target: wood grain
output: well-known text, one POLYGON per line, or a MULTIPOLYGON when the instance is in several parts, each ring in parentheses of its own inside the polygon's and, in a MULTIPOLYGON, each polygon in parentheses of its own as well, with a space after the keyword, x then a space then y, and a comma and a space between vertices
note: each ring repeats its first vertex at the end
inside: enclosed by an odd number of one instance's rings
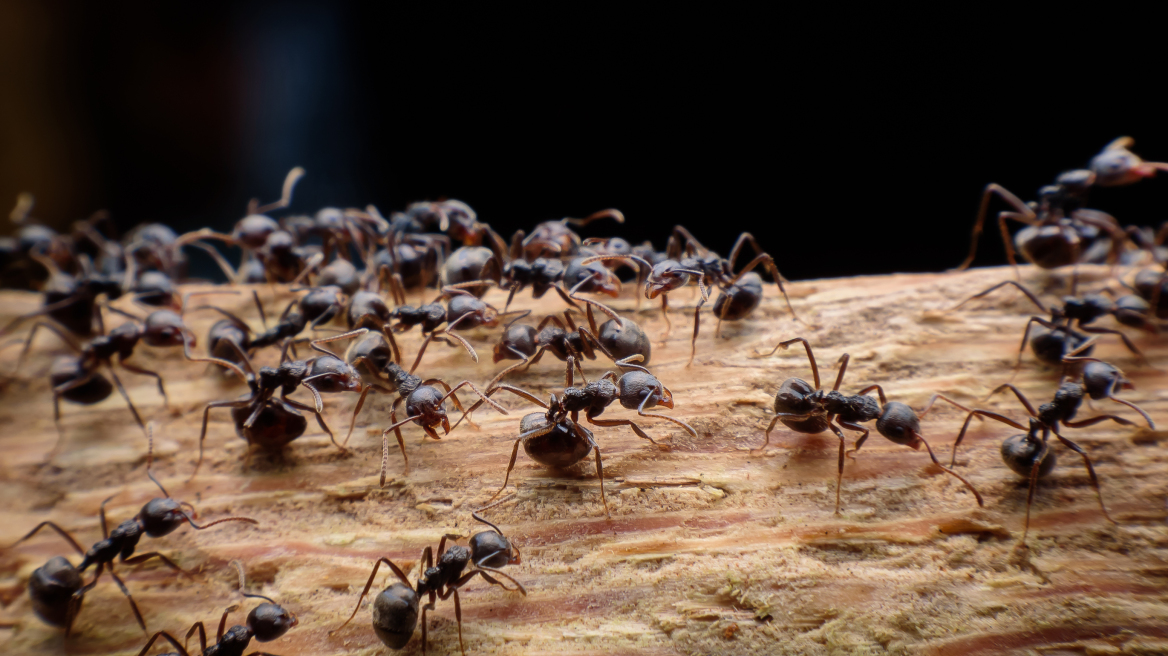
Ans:
MULTIPOLYGON (((803 335, 813 343, 825 380, 844 351, 852 355, 844 392, 879 382, 890 398, 920 408, 934 391, 1022 420, 1025 411, 1008 396, 981 399, 1010 377, 1029 303, 1008 290, 950 312, 956 302, 1014 274, 1004 267, 950 275, 899 275, 799 282, 790 286, 802 322, 794 321, 772 294, 748 321, 725 325, 718 339, 706 313, 695 366, 687 368, 690 311, 673 312, 674 330, 664 346, 655 340, 652 369, 674 392, 677 415, 699 430, 696 440, 666 421, 646 420, 641 425, 665 446, 655 448, 625 428, 594 428, 603 452, 611 520, 604 516, 592 463, 563 473, 545 470, 521 455, 511 481, 515 497, 489 514, 523 550, 523 563, 508 570, 529 589, 526 598, 476 581, 461 594, 467 654, 820 654, 1163 653, 1168 650, 1168 454, 1162 433, 1104 424, 1068 432, 1092 457, 1117 526, 1105 522, 1077 457, 1059 446, 1060 465, 1037 493, 1029 553, 1017 549, 1027 488, 1000 460, 998 444, 1014 430, 993 421, 975 427, 963 445, 958 469, 983 492, 986 508, 920 453, 873 436, 845 471, 842 515, 834 515, 836 439, 777 430, 764 454, 753 454, 770 419, 773 394, 784 377, 810 377, 801 349, 766 355, 780 339, 803 335)), ((520 416, 536 408, 512 397, 500 399, 511 413, 478 412, 479 431, 462 427, 441 441, 422 440, 418 427, 406 427, 411 473, 391 451, 389 485, 379 489, 380 428, 388 424, 388 398, 378 398, 359 418, 349 455, 340 454, 316 426, 278 455, 255 453, 245 468, 245 443, 234 435, 227 410, 213 412, 203 470, 190 484, 203 404, 243 393, 238 382, 183 360, 179 352, 140 347, 134 362, 163 372, 172 405, 165 410, 152 379, 129 374, 122 376, 144 417, 157 423, 158 471, 174 497, 194 502, 205 519, 240 513, 260 520, 259 528, 230 524, 141 542, 200 572, 190 581, 156 565, 120 568, 153 630, 183 631, 196 620, 214 623, 225 606, 240 602, 228 561, 247 562, 251 590, 269 595, 298 615, 301 625, 261 649, 286 656, 389 653, 370 630, 368 601, 348 628, 330 635, 351 611, 375 558, 386 555, 408 570, 445 533, 467 536, 479 529, 469 515, 500 486, 520 416)), ((48 468, 40 464, 56 439, 46 369, 64 347, 46 335, 16 380, 7 383, 0 406, 0 543, 8 545, 41 520, 56 520, 87 545, 99 539, 97 505, 112 494, 111 520, 124 521, 157 492, 144 475, 146 441, 117 395, 93 407, 62 404, 66 449, 48 468)), ((29 573, 53 555, 71 555, 62 540, 48 534, 0 554, 0 590, 11 602, 0 615, 0 649, 11 654, 136 654, 146 640, 114 585, 107 579, 90 593, 71 639, 33 617, 24 589, 29 573)), ((1168 376, 1138 363, 1116 340, 1106 339, 1096 353, 1122 367, 1138 389, 1123 394, 1168 426, 1168 376)), ((494 331, 470 333, 483 362, 442 346, 426 354, 422 374, 483 383, 500 367, 489 363, 494 331)), ((1013 381, 1036 403, 1048 402, 1059 375, 1027 355, 1013 381)), ((939 456, 947 454, 964 416, 942 406, 922 424, 939 456)), ((458 653, 452 602, 430 614, 430 652, 458 653)), ((512 381, 542 396, 562 385, 563 364, 549 358, 512 381)), ((1025 267, 1022 277, 1052 303, 1065 292, 1063 278, 1025 267)), ((343 434, 356 398, 325 396, 329 424, 343 434)), ((0 293, 0 321, 38 305, 35 295, 0 293)), ((1129 331, 1157 367, 1168 367, 1166 341, 1129 331)), ((657 308, 646 303, 634 317, 657 341, 665 330, 657 308)), ((201 339, 216 316, 203 311, 188 317, 201 339)), ((542 313, 561 309, 552 296, 519 304, 542 313)), ((253 317, 243 296, 223 296, 218 303, 253 317)), ((259 287, 270 313, 291 297, 259 287)), ((1088 287, 1101 287, 1108 271, 1088 268, 1082 273, 1088 287)), ((0 367, 10 372, 18 349, 0 351, 0 367)), ((695 300, 684 290, 670 304, 691 309, 695 300)), ((401 341, 410 358, 420 342, 415 332, 401 341)), ((598 360, 585 365, 590 380, 608 369, 598 360)), ((1096 405, 1099 410, 1139 419, 1128 408, 1096 405)), ((402 653, 420 653, 420 630, 402 653)), ((631 312, 636 304, 628 294, 614 305, 631 312)), ((612 408, 605 416, 636 416, 612 408)))

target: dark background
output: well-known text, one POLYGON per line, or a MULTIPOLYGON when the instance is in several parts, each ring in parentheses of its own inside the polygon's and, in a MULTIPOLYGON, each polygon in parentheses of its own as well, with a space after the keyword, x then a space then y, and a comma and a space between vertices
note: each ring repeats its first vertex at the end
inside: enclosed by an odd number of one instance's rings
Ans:
MULTIPOLYGON (((634 15, 626 8, 478 14, 432 4, 424 14, 379 6, 310 2, 242 5, 61 3, 15 0, 0 4, 0 201, 6 205, 25 189, 37 195, 36 217, 57 227, 107 207, 123 230, 142 221, 163 221, 182 231, 207 225, 227 231, 253 196, 274 201, 286 171, 299 164, 309 171, 296 190, 293 210, 374 204, 387 214, 411 201, 447 197, 467 201, 504 236, 540 221, 617 206, 630 221, 619 229, 607 221, 583 231, 663 243, 672 224, 683 223, 709 246, 725 252, 742 229, 754 232, 788 278, 945 269, 961 262, 983 185, 997 181, 1027 200, 1062 170, 1083 166, 1104 144, 1125 133, 1137 137, 1136 152, 1151 160, 1168 160, 1168 135, 1159 98, 1163 53, 1139 53, 1131 29, 1153 19, 1126 15, 1122 35, 1095 16, 1076 16, 1072 29, 1044 23, 1036 30, 989 11, 942 17, 889 10, 859 16, 832 5, 823 15, 678 13, 634 15)), ((1168 175, 1130 187, 1097 190, 1090 205, 1113 213, 1123 224, 1158 224, 1168 218, 1168 175)), ((1005 261, 996 230, 983 238, 979 265, 1005 261)))

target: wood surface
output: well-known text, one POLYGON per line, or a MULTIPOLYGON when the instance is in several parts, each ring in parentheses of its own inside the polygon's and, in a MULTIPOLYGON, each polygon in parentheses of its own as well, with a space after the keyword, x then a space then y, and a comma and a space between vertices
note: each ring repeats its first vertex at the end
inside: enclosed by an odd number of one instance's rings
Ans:
MULTIPOLYGON (((842 353, 852 354, 844 392, 880 383, 892 399, 920 408, 935 392, 1024 421, 1025 412, 1011 396, 984 397, 1010 378, 1037 404, 1050 401, 1060 373, 1026 355, 1020 372, 1012 369, 1030 305, 1018 292, 1006 289, 952 312, 957 301, 1014 275, 1008 267, 953 274, 893 275, 791 283, 797 323, 769 285, 763 305, 746 321, 724 325, 720 339, 706 310, 696 363, 686 368, 694 296, 686 289, 671 297, 673 329, 665 345, 658 305, 645 302, 633 316, 655 341, 651 368, 672 391, 678 407, 670 412, 698 429, 696 440, 668 421, 645 419, 641 425, 664 445, 656 448, 626 428, 593 428, 602 449, 611 519, 604 515, 592 460, 567 472, 545 470, 520 453, 510 489, 516 496, 487 513, 522 550, 523 562, 507 570, 529 590, 526 598, 476 580, 461 592, 467 654, 1092 654, 1168 652, 1168 456, 1163 433, 1105 423, 1065 433, 1091 454, 1117 527, 1104 520, 1079 459, 1059 445, 1060 466, 1037 490, 1028 551, 1018 549, 1027 487, 999 458, 1000 440, 1018 431, 996 422, 976 423, 962 447, 958 469, 982 491, 986 507, 918 452, 873 435, 845 471, 842 515, 833 515, 837 438, 776 430, 765 453, 753 454, 771 417, 773 396, 783 378, 811 376, 801 348, 766 355, 779 340, 803 335, 813 344, 827 386, 842 353)), ((243 393, 240 382, 183 360, 180 351, 140 347, 132 362, 163 372, 171 404, 167 411, 151 378, 121 375, 144 418, 156 422, 156 470, 175 498, 193 502, 206 520, 234 514, 259 519, 259 527, 231 524, 141 541, 139 552, 158 549, 198 575, 187 580, 156 564, 120 568, 151 629, 181 634, 197 619, 213 625, 226 605, 244 604, 231 618, 238 624, 255 602, 239 598, 229 560, 247 564, 250 590, 271 596, 297 615, 301 623, 280 640, 251 647, 284 656, 391 653, 371 631, 369 598, 347 628, 330 636, 349 614, 376 558, 387 555, 416 579, 419 554, 446 534, 468 536, 481 528, 469 516, 500 487, 520 416, 538 409, 518 398, 500 395, 510 414, 476 413, 480 431, 463 426, 441 441, 423 440, 418 426, 405 428, 411 471, 406 476, 394 444, 387 486, 379 489, 380 428, 388 424, 389 397, 376 397, 359 418, 348 456, 337 451, 315 424, 280 454, 254 453, 248 465, 226 409, 212 412, 204 467, 191 483, 202 406, 243 393)), ((86 546, 99 539, 98 505, 111 494, 110 522, 123 521, 158 492, 144 475, 145 438, 117 394, 95 406, 62 405, 65 447, 49 467, 41 464, 56 440, 47 372, 51 359, 68 349, 46 334, 16 379, 6 384, 0 405, 0 545, 10 544, 43 519, 61 523, 86 546)), ((48 533, 0 554, 0 592, 9 603, 0 615, 0 648, 4 654, 136 654, 146 639, 108 578, 89 593, 71 639, 34 618, 24 588, 30 572, 54 554, 79 559, 58 536, 48 533)), ((1137 389, 1122 393, 1168 427, 1168 376, 1141 364, 1115 338, 1104 338, 1096 354, 1123 368, 1137 389)), ((498 329, 470 332, 481 359, 476 366, 461 350, 432 346, 419 369, 423 375, 485 383, 501 366, 489 362, 498 329)), ((945 461, 964 416, 957 409, 940 405, 923 422, 924 433, 945 461)), ((454 654, 459 650, 452 599, 430 614, 429 653, 454 654)), ((511 381, 543 397, 563 385, 563 364, 550 357, 511 381)), ((1051 304, 1066 292, 1066 276, 1023 267, 1023 278, 1051 304)), ((343 435, 357 397, 325 396, 326 418, 343 435)), ((39 305, 34 294, 0 293, 0 322, 39 305)), ((1156 366, 1168 369, 1168 341, 1127 330, 1156 366)), ((554 294, 534 302, 527 293, 517 305, 543 313, 563 309, 554 294)), ((259 290, 271 317, 292 297, 262 285, 259 290)), ((245 296, 222 296, 214 302, 257 320, 245 296)), ((1101 288, 1109 270, 1089 267, 1081 271, 1084 290, 1101 288)), ((1096 402, 1079 416, 1111 412, 1139 421, 1128 407, 1096 402)), ((216 315, 201 311, 187 316, 201 341, 216 315)), ((0 351, 1 371, 11 371, 18 348, 0 351)), ((415 331, 400 339, 410 360, 420 341, 415 331)), ((600 360, 585 364, 589 380, 612 367, 600 360)), ((612 305, 630 313, 636 305, 628 291, 612 305)), ((421 653, 420 629, 401 654, 421 653)), ((605 417, 636 417, 633 411, 610 408, 605 417)), ((256 359, 272 365, 279 354, 270 348, 256 359)), ((374 593, 391 581, 380 573, 374 593)))

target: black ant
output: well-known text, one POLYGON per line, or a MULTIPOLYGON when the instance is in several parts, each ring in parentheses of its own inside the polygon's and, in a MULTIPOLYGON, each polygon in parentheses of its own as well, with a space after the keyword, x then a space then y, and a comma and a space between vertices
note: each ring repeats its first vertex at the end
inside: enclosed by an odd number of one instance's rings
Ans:
MULTIPOLYGON (((955 466, 957 450, 975 416, 993 419, 1017 429, 1028 431, 1027 435, 1008 438, 1002 449, 1004 460, 1014 471, 1030 477, 1030 492, 1028 498, 1023 543, 1028 531, 1031 504, 1037 479, 1053 467, 1053 458, 1047 463, 1049 434, 1053 433, 1063 444, 1082 457, 1090 481, 1097 494, 1102 513, 1110 522, 1116 523, 1106 511, 1099 482, 1089 457, 1082 448, 1059 432, 1059 424, 1072 428, 1086 427, 1110 420, 1122 425, 1133 426, 1133 422, 1119 416, 1105 414, 1080 420, 1074 418, 1085 395, 1095 398, 1109 398, 1134 408, 1144 417, 1150 428, 1154 428, 1151 419, 1141 410, 1132 404, 1113 397, 1114 388, 1122 383, 1122 377, 1117 368, 1093 368, 1089 377, 1084 375, 1082 383, 1063 378, 1051 402, 1040 405, 1037 410, 1019 389, 1009 382, 993 389, 992 395, 1005 390, 1012 391, 1031 417, 1030 428, 1000 414, 980 409, 970 411, 954 443, 950 466, 955 466), (1041 440, 1037 436, 1037 430, 1042 430, 1041 440)), ((1065 359, 1068 363, 1076 360, 1075 355, 1068 355, 1065 359)))
POLYGON ((385 563, 399 579, 382 591, 373 601, 373 630, 383 644, 392 649, 401 649, 409 642, 418 623, 420 606, 422 630, 422 652, 426 653, 427 639, 426 611, 434 610, 438 599, 445 600, 453 595, 461 651, 465 654, 462 633, 462 614, 458 590, 466 585, 476 576, 509 592, 519 592, 526 597, 526 590, 517 580, 497 568, 519 562, 518 552, 497 527, 479 516, 476 512, 471 516, 495 530, 481 532, 470 538, 469 549, 458 545, 446 546, 448 536, 444 535, 439 542, 436 567, 431 547, 425 547, 420 560, 422 572, 413 587, 404 571, 387 557, 377 559, 352 615, 329 635, 335 634, 352 621, 373 584, 380 566, 385 563), (494 577, 504 578, 516 586, 512 589, 494 577), (428 603, 421 605, 420 600, 428 595, 428 603), (475 568, 464 574, 466 567, 472 564, 475 568))
POLYGON ((123 522, 109 532, 104 506, 115 497, 105 499, 99 509, 103 538, 87 551, 63 528, 51 521, 42 522, 6 550, 10 549, 31 538, 43 528, 50 528, 66 540, 84 558, 77 568, 64 557, 55 557, 33 572, 28 585, 34 611, 44 622, 52 626, 64 627, 68 636, 86 593, 96 585, 104 571, 108 570, 129 603, 139 625, 146 631, 146 624, 126 585, 114 570, 114 561, 130 565, 156 558, 172 569, 189 576, 187 572, 161 553, 153 551, 135 556, 134 551, 143 535, 156 538, 170 534, 186 523, 198 531, 223 523, 235 521, 259 524, 256 520, 245 517, 227 517, 201 525, 194 523, 197 514, 189 503, 174 500, 152 473, 153 443, 151 426, 146 469, 147 476, 164 494, 164 498, 155 498, 145 504, 137 515, 123 522), (91 565, 97 567, 91 583, 83 584, 83 574, 91 565))
POLYGON ((408 206, 404 213, 395 213, 392 230, 399 233, 415 233, 438 232, 447 234, 449 238, 466 246, 477 247, 486 244, 493 252, 501 254, 506 251, 506 243, 488 224, 477 220, 477 215, 471 207, 462 201, 450 199, 436 202, 416 202, 408 206))
POLYGON ((565 218, 554 221, 548 221, 537 224, 530 235, 525 235, 521 229, 512 237, 512 245, 518 243, 524 260, 533 261, 540 257, 555 258, 566 258, 577 254, 582 243, 580 237, 568 225, 583 226, 597 219, 610 218, 623 225, 625 218, 622 212, 615 209, 604 209, 583 218, 565 218))
POLYGON ((443 278, 445 285, 468 288, 476 297, 481 298, 492 284, 501 283, 504 266, 500 264, 499 256, 488 248, 481 246, 464 246, 455 250, 445 262, 443 269, 443 278))
POLYGON ((114 300, 122 296, 125 285, 121 276, 110 276, 93 270, 87 257, 81 256, 81 272, 76 276, 63 272, 51 259, 39 252, 30 252, 29 257, 43 265, 51 274, 42 289, 43 301, 39 309, 13 318, 0 332, 0 336, 7 335, 22 321, 41 316, 47 316, 73 334, 83 338, 102 333, 99 297, 104 295, 108 300, 114 300))
MULTIPOLYGON (((409 471, 408 459, 400 427, 406 423, 413 422, 421 426, 425 434, 436 440, 441 440, 435 429, 441 426, 447 436, 451 430, 444 403, 448 398, 460 412, 463 408, 455 393, 459 388, 468 387, 502 414, 508 414, 504 408, 488 398, 470 380, 464 380, 453 386, 437 378, 423 379, 414 373, 430 340, 445 331, 439 329, 430 333, 422 344, 411 368, 407 371, 395 360, 389 360, 380 372, 387 377, 385 388, 378 384, 365 385, 354 409, 349 429, 344 442, 348 442, 360 411, 370 390, 397 395, 391 407, 390 417, 391 425, 382 431, 382 461, 380 485, 384 487, 389 458, 389 432, 394 432, 403 457, 405 472, 409 471), (399 421, 396 414, 404 401, 406 417, 399 421), (435 386, 441 386, 445 391, 440 390, 435 386)), ((465 340, 458 338, 466 349, 473 354, 473 350, 465 340)), ((355 365, 366 361, 364 355, 353 359, 355 365)))
POLYGON ((735 244, 728 259, 723 259, 716 253, 702 245, 683 226, 676 226, 672 237, 670 258, 654 264, 636 255, 619 256, 603 255, 586 258, 584 262, 613 259, 627 259, 636 261, 649 271, 644 283, 645 297, 652 300, 660 295, 662 302, 662 313, 669 328, 671 323, 668 317, 668 293, 692 282, 698 285, 700 295, 694 314, 694 329, 691 341, 691 355, 687 365, 691 365, 696 354, 696 341, 700 328, 700 309, 709 298, 709 289, 716 286, 722 290, 713 308, 719 319, 715 335, 719 334, 722 321, 742 319, 749 315, 762 300, 762 279, 751 271, 761 264, 775 281, 793 318, 798 319, 783 285, 783 280, 771 256, 762 250, 750 233, 742 233, 735 244), (748 242, 758 254, 742 269, 735 274, 735 263, 743 247, 748 242), (680 245, 684 241, 684 258, 680 245))
POLYGON ((306 427, 306 419, 295 410, 305 410, 313 412, 320 426, 339 450, 345 451, 344 447, 336 441, 322 414, 321 393, 358 392, 362 386, 360 374, 350 365, 320 344, 364 335, 366 328, 355 331, 310 341, 311 349, 323 354, 306 360, 287 361, 287 348, 282 352, 280 367, 261 367, 257 373, 244 353, 238 353, 244 368, 232 362, 210 358, 201 359, 226 367, 238 375, 250 389, 247 397, 234 401, 216 401, 205 405, 199 443, 199 456, 192 478, 196 475, 203 459, 203 447, 211 408, 231 408, 237 433, 250 444, 257 443, 266 448, 275 448, 284 445, 300 436, 306 427), (314 406, 287 397, 301 385, 309 390, 315 401, 314 406))
POLYGON ((252 349, 262 348, 292 339, 305 330, 314 330, 330 321, 345 309, 343 291, 336 286, 307 288, 305 296, 289 303, 277 320, 277 324, 252 338, 250 344, 252 349))
POLYGON ((450 250, 450 239, 444 235, 399 233, 391 230, 387 236, 385 248, 379 250, 368 259, 371 275, 376 275, 380 287, 388 286, 397 304, 405 304, 405 289, 427 288, 437 279, 446 255, 450 250))
POLYGON ((1082 333, 1118 335, 1130 351, 1146 363, 1147 359, 1125 334, 1118 330, 1085 325, 1109 314, 1122 324, 1157 334, 1159 329, 1149 316, 1149 306, 1136 295, 1127 295, 1115 300, 1099 294, 1064 297, 1062 306, 1046 307, 1031 290, 1018 281, 1008 280, 993 286, 962 301, 954 309, 959 308, 969 301, 983 297, 1006 285, 1012 285, 1018 289, 1043 312, 1049 312, 1050 320, 1034 316, 1030 317, 1025 328, 1020 346, 1017 366, 1021 366, 1021 360, 1028 341, 1037 359, 1045 363, 1055 365, 1059 364, 1066 353, 1080 348, 1089 338, 1082 333), (1031 326, 1036 323, 1048 330, 1030 336, 1031 326))
POLYGON ((1103 212, 1083 208, 1091 186, 1118 186, 1132 184, 1168 166, 1162 163, 1145 162, 1127 149, 1134 143, 1130 137, 1122 137, 1110 143, 1092 159, 1088 169, 1071 170, 1060 174, 1053 184, 1039 189, 1037 202, 1026 203, 1000 185, 992 183, 985 188, 972 233, 970 253, 956 270, 964 270, 972 264, 990 200, 995 195, 1011 206, 1011 210, 999 213, 998 220, 1008 260, 1016 268, 1015 245, 1027 260, 1044 269, 1051 269, 1078 262, 1089 247, 1106 233, 1111 240, 1111 254, 1116 255, 1126 236, 1113 217, 1103 212), (1013 220, 1027 225, 1011 240, 1006 220, 1013 220))
POLYGON ((775 416, 766 430, 766 442, 753 452, 761 452, 769 443, 769 436, 779 421, 793 431, 806 434, 818 434, 830 429, 840 440, 837 475, 836 514, 840 512, 840 497, 845 459, 858 451, 869 435, 870 430, 860 424, 876 419, 876 430, 892 442, 916 449, 923 445, 934 463, 944 471, 958 479, 974 494, 979 506, 985 506, 980 493, 965 479, 940 463, 921 433, 919 417, 925 415, 936 400, 940 399, 964 410, 968 409, 943 395, 935 394, 919 416, 909 405, 897 402, 888 403, 880 385, 870 385, 853 396, 842 395, 839 391, 849 360, 849 355, 845 353, 839 360, 839 367, 834 386, 829 393, 821 389, 818 368, 810 345, 805 338, 798 337, 778 343, 771 355, 780 348, 787 349, 792 343, 801 342, 805 348, 813 376, 814 386, 799 378, 788 378, 781 384, 774 401, 775 416), (840 427, 863 433, 852 450, 846 450, 846 439, 840 427), (873 391, 879 392, 879 403, 868 394, 873 391))
MULTIPOLYGON (((238 605, 229 606, 222 615, 218 626, 215 645, 207 646, 206 630, 202 621, 195 622, 186 633, 187 640, 197 632, 200 640, 200 653, 204 656, 242 656, 253 638, 258 642, 270 642, 281 637, 298 624, 298 619, 270 598, 263 595, 244 592, 244 571, 239 561, 231 561, 239 572, 240 593, 243 597, 265 600, 249 612, 244 625, 236 625, 226 630, 226 620, 230 613, 238 609, 238 605)), ((150 638, 138 655, 143 656, 160 637, 170 643, 178 652, 167 656, 190 656, 184 644, 180 645, 177 639, 166 631, 159 631, 150 638)), ((248 656, 274 656, 265 652, 253 652, 248 656)))

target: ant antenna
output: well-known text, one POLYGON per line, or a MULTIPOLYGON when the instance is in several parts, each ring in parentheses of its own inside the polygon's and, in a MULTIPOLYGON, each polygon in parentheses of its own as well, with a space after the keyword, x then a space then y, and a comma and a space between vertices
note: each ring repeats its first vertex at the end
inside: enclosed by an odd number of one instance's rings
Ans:
POLYGON ((166 498, 171 498, 168 492, 164 487, 157 479, 154 475, 151 470, 153 459, 153 440, 154 422, 152 421, 147 424, 148 448, 146 463, 146 472, 151 481, 155 483, 162 492, 166 498))
POLYGON ((263 595, 252 593, 248 593, 244 591, 246 581, 244 567, 240 560, 234 559, 229 563, 237 570, 239 577, 239 591, 244 598, 258 598, 263 599, 273 604, 277 603, 272 599, 263 595))
POLYGON ((513 492, 504 497, 485 506, 472 511, 472 517, 476 520, 492 528, 502 536, 502 532, 497 526, 483 518, 478 513, 482 512, 497 506, 511 499, 518 493, 513 492))

